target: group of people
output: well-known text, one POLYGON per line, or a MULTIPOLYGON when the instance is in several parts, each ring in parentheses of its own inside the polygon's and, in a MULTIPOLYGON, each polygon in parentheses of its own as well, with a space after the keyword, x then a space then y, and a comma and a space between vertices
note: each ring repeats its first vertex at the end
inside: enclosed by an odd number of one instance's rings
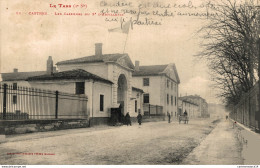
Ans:
MULTIPOLYGON (((125 122, 127 126, 130 125, 131 127, 132 123, 131 122, 131 118, 129 113, 128 111, 125 117, 125 122)), ((139 124, 139 127, 142 123, 142 116, 140 112, 139 111, 137 118, 137 120, 139 124)), ((171 116, 169 112, 167 112, 168 122, 169 124, 171 121, 171 116)), ((183 116, 188 116, 188 114, 186 110, 185 111, 183 114, 183 116)))
MULTIPOLYGON (((171 123, 171 116, 169 112, 167 112, 168 122, 169 123, 171 123)), ((183 116, 188 116, 188 114, 186 110, 185 110, 183 114, 183 116)))
MULTIPOLYGON (((128 111, 125 117, 125 122, 127 126, 130 125, 131 126, 132 125, 131 120, 131 118, 129 113, 128 111)), ((137 118, 139 125, 140 126, 142 122, 142 116, 140 112, 139 111, 137 118)))

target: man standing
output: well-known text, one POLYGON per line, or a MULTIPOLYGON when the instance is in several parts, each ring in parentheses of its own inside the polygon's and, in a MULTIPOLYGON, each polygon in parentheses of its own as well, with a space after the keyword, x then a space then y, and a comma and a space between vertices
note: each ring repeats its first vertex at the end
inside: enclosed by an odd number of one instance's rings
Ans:
POLYGON ((140 112, 139 113, 137 117, 138 122, 139 124, 139 128, 142 122, 142 116, 140 112))
POLYGON ((186 110, 185 109, 184 116, 187 116, 188 115, 186 110))
POLYGON ((171 121, 171 116, 169 112, 167 112, 168 119, 168 123, 172 122, 171 121))
POLYGON ((131 119, 129 113, 128 111, 125 117, 127 126, 130 125, 131 127, 131 119))

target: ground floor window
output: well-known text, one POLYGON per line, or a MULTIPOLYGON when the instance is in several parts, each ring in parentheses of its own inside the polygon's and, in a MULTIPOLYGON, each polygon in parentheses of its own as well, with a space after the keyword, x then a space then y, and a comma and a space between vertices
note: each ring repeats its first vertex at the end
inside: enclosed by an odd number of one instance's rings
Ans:
POLYGON ((13 83, 13 90, 17 90, 17 83, 13 83))
POLYGON ((149 103, 149 94, 143 94, 143 99, 144 103, 149 103))
POLYGON ((15 95, 13 95, 13 104, 17 104, 17 96, 15 95))
POLYGON ((135 112, 137 112, 137 100, 135 100, 135 112))
POLYGON ((104 111, 104 95, 101 94, 100 97, 100 111, 104 111))

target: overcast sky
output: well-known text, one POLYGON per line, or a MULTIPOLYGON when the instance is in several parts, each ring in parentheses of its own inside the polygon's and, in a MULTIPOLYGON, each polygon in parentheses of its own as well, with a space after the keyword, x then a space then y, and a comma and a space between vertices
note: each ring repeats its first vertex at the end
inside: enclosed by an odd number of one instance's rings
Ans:
MULTIPOLYGON (((134 64, 135 60, 139 60, 141 65, 151 65, 175 63, 181 80, 180 89, 181 95, 197 94, 207 99, 208 102, 218 102, 212 90, 209 86, 210 82, 205 62, 194 60, 194 55, 198 53, 201 40, 196 33, 207 20, 197 17, 180 16, 166 17, 146 16, 154 20, 161 22, 161 26, 140 26, 136 25, 130 30, 128 35, 120 33, 108 32, 108 29, 119 27, 121 23, 113 22, 106 22, 104 16, 59 16, 54 14, 57 13, 99 13, 101 9, 112 9, 109 7, 99 7, 100 1, 88 0, 41 0, 37 1, 31 0, 1 0, 1 72, 12 72, 14 68, 18 68, 20 72, 25 71, 40 71, 46 69, 46 61, 48 56, 52 56, 55 63, 59 61, 70 59, 77 58, 94 54, 94 44, 99 42, 103 43, 103 53, 122 53, 126 43, 125 53, 128 53, 134 64), (87 4, 87 9, 81 8, 50 8, 50 4, 60 4, 75 5, 87 4), (49 15, 29 15, 29 12, 47 12, 49 15), (17 16, 16 12, 23 12, 17 16)), ((198 9, 182 7, 167 9, 176 15, 179 12, 204 12, 206 9, 202 7, 198 9)), ((138 10, 137 5, 141 2, 153 2, 148 0, 135 0, 128 9, 138 10)), ((176 4, 189 4, 187 0, 168 0, 172 5, 176 4)), ((204 3, 201 1, 191 0, 193 6, 198 6, 204 3)), ((158 9, 152 7, 143 10, 152 11, 158 9)), ((132 16, 134 19, 135 15, 124 15, 126 20, 132 16)), ((112 6, 117 1, 110 1, 112 6)), ((141 15, 140 19, 146 18, 141 15)), ((113 9, 123 9, 119 7, 113 9)), ((166 10, 160 8, 159 11, 166 10)), ((169 3, 164 1, 166 5, 169 3)), ((125 0, 121 2, 128 2, 125 0)))

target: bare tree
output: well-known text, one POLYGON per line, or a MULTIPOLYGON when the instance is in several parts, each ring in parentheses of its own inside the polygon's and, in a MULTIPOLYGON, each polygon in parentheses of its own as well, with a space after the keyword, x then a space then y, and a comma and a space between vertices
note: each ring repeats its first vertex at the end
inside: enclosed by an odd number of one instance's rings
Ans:
POLYGON ((204 39, 202 46, 203 50, 197 56, 207 60, 209 69, 210 69, 212 81, 214 81, 213 87, 220 90, 219 96, 223 98, 227 104, 237 104, 242 94, 249 91, 256 81, 257 77, 254 72, 257 68, 257 56, 258 52, 257 47, 257 41, 258 37, 256 29, 256 16, 258 11, 253 2, 253 1, 237 4, 236 1, 224 0, 217 4, 215 4, 219 7, 212 9, 219 14, 213 17, 209 17, 209 23, 200 30, 204 39))

